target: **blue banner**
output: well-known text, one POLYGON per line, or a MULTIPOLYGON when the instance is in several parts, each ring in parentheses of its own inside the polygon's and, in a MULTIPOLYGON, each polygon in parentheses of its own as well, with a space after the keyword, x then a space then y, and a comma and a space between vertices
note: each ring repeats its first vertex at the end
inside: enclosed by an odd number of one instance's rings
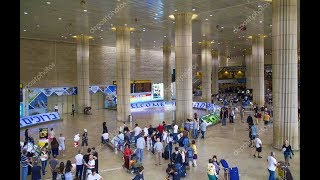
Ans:
POLYGON ((32 125, 38 124, 51 121, 59 120, 60 118, 59 114, 56 112, 48 112, 50 113, 37 114, 37 115, 22 117, 20 119, 20 128, 25 127, 32 125))

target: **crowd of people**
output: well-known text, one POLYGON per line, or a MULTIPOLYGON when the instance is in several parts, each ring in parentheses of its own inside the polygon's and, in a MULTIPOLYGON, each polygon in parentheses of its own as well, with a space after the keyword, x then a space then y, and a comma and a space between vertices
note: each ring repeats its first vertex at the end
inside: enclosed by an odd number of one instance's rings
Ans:
MULTIPOLYGON (((151 125, 141 128, 137 123, 131 131, 125 122, 119 129, 118 135, 114 136, 111 141, 117 149, 123 152, 123 167, 133 174, 135 174, 134 180, 139 180, 144 179, 143 174, 144 170, 143 163, 145 149, 150 153, 154 154, 154 162, 155 166, 161 166, 164 162, 168 162, 168 166, 166 170, 167 178, 176 180, 187 175, 186 171, 192 167, 197 167, 198 152, 196 142, 201 132, 201 139, 205 139, 206 123, 198 118, 196 112, 193 119, 189 119, 180 127, 176 123, 168 124, 164 121, 155 127, 151 125)), ((28 144, 33 143, 33 138, 29 136, 27 128, 25 131, 25 141, 21 148, 22 180, 26 179, 28 174, 31 174, 33 180, 37 180, 46 175, 49 168, 53 180, 58 180, 62 179, 69 180, 73 179, 72 174, 78 179, 86 180, 97 179, 103 179, 99 173, 98 160, 98 153, 94 147, 88 149, 88 132, 86 128, 81 135, 81 146, 85 151, 85 154, 80 149, 75 156, 72 164, 70 159, 65 162, 57 160, 65 156, 65 137, 61 133, 57 138, 52 127, 48 134, 48 142, 41 149, 38 156, 34 156, 37 152, 30 151, 28 144)), ((254 158, 262 158, 261 154, 262 150, 262 141, 259 136, 259 123, 262 119, 265 129, 272 121, 272 109, 264 106, 260 108, 254 104, 253 117, 251 113, 247 117, 249 136, 249 147, 255 147, 254 158)), ((243 123, 245 108, 240 106, 240 111, 236 104, 231 103, 231 105, 222 107, 220 113, 222 126, 226 126, 228 118, 230 123, 234 123, 235 117, 238 112, 243 123)), ((208 180, 218 179, 220 168, 220 164, 214 155, 209 161, 207 169, 208 180)), ((275 154, 273 151, 267 159, 268 163, 269 179, 274 179, 275 173, 275 167, 280 166, 275 158, 275 154)), ((288 141, 286 140, 283 146, 283 152, 286 166, 290 166, 289 160, 294 154, 288 141)), ((105 144, 109 142, 109 136, 108 129, 104 121, 102 125, 101 143, 105 144)))

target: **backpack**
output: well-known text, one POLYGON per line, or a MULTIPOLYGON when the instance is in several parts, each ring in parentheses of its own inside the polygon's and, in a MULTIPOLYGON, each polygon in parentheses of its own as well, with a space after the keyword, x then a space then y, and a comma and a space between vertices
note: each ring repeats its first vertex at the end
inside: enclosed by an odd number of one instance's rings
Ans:
POLYGON ((192 148, 188 147, 187 150, 187 157, 192 159, 193 157, 193 152, 192 148))
POLYGON ((186 136, 183 140, 183 145, 184 147, 188 147, 189 143, 189 140, 186 136))
POLYGON ((183 144, 184 142, 185 137, 181 137, 178 141, 179 147, 183 147, 185 145, 183 144))

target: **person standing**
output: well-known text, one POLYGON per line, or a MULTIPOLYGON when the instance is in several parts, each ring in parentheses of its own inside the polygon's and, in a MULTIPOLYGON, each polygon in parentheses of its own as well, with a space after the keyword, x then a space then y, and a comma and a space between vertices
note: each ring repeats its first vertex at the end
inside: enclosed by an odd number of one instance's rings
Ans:
POLYGON ((197 148, 195 144, 195 140, 192 140, 192 144, 191 147, 193 150, 193 166, 196 167, 197 165, 197 161, 196 163, 197 157, 197 148))
POLYGON ((137 148, 136 152, 137 156, 138 159, 136 159, 140 162, 142 162, 143 158, 143 153, 145 146, 145 142, 143 137, 141 135, 137 140, 136 144, 137 148))
POLYGON ((82 135, 82 141, 81 146, 83 147, 85 145, 87 149, 88 145, 88 136, 87 129, 84 129, 84 131, 82 135))
POLYGON ((52 158, 49 162, 49 166, 51 170, 52 174, 52 180, 56 180, 57 176, 57 172, 56 169, 57 171, 57 166, 59 163, 59 162, 56 157, 56 155, 53 155, 53 160, 52 158))
POLYGON ((88 167, 87 168, 89 160, 89 156, 91 155, 91 148, 88 148, 87 151, 87 155, 86 153, 83 157, 83 174, 82 172, 83 176, 82 180, 86 180, 87 171, 88 167))
POLYGON ((27 150, 25 149, 23 149, 22 152, 20 160, 21 162, 21 170, 22 168, 21 175, 21 180, 27 180, 28 169, 29 161, 29 160, 26 155, 27 154, 27 150))
POLYGON ((132 154, 132 150, 130 149, 130 145, 128 144, 126 144, 124 150, 123 155, 124 153, 124 162, 123 167, 124 167, 128 170, 130 170, 129 162, 132 154))
POLYGON ((207 166, 207 170, 208 180, 217 180, 217 176, 215 167, 213 163, 213 160, 211 159, 209 159, 209 162, 207 166))
POLYGON ((173 135, 171 132, 168 137, 167 135, 167 137, 166 142, 168 146, 169 150, 169 159, 171 159, 173 144, 173 135))
POLYGON ((198 119, 195 118, 193 122, 193 138, 196 139, 198 138, 198 134, 199 124, 198 119))
POLYGON ((92 149, 92 154, 94 158, 95 162, 95 169, 98 174, 98 153, 95 149, 95 147, 90 148, 92 149))
POLYGON ((70 160, 67 160, 65 167, 65 175, 64 173, 65 179, 63 180, 73 180, 72 173, 71 169, 72 171, 72 165, 70 160))
POLYGON ((162 142, 162 137, 164 129, 164 127, 160 122, 157 128, 157 129, 159 133, 160 138, 160 142, 162 142))
POLYGON ((44 176, 46 171, 45 170, 47 165, 48 157, 48 152, 46 148, 45 147, 43 148, 42 149, 40 157, 42 169, 42 175, 44 176))
POLYGON ((226 121, 229 116, 229 113, 227 108, 225 108, 223 112, 222 126, 226 126, 226 121))
POLYGON ((245 111, 243 107, 241 107, 240 112, 240 116, 242 124, 243 123, 244 111, 245 111))
POLYGON ((291 160, 292 156, 293 155, 294 155, 293 151, 291 147, 291 145, 290 145, 288 140, 285 140, 283 147, 282 145, 282 149, 284 156, 285 160, 285 164, 286 166, 290 166, 289 159, 290 158, 291 160))
POLYGON ((81 179, 82 175, 83 165, 83 154, 82 156, 81 151, 79 148, 78 153, 75 157, 76 170, 76 174, 75 176, 79 179, 81 179))
POLYGON ((28 142, 29 140, 28 129, 26 129, 25 132, 25 142, 28 142))
POLYGON ((41 168, 38 164, 38 160, 35 160, 33 163, 33 165, 31 169, 31 180, 41 180, 41 168))
POLYGON ((200 126, 202 137, 200 138, 204 139, 205 137, 206 128, 206 124, 203 120, 200 125, 200 126))
POLYGON ((258 153, 258 158, 262 158, 260 155, 260 154, 262 151, 262 142, 259 137, 258 135, 255 137, 255 141, 254 139, 256 148, 254 155, 252 156, 256 157, 255 153, 256 154, 257 151, 258 153))
POLYGON ((71 114, 74 118, 75 109, 74 104, 72 104, 72 112, 71 114))
POLYGON ((59 150, 60 150, 63 157, 65 156, 64 151, 65 153, 65 138, 61 132, 59 139, 59 150))
POLYGON ((264 123, 264 127, 265 129, 268 124, 270 119, 270 116, 266 111, 263 118, 264 123))
POLYGON ((273 180, 277 179, 275 177, 275 172, 276 168, 279 164, 275 158, 275 153, 273 152, 271 152, 267 159, 268 165, 269 176, 269 180, 273 180))
POLYGON ((167 144, 167 141, 166 141, 168 137, 168 132, 165 128, 163 131, 162 137, 162 141, 160 138, 161 142, 160 140, 161 143, 163 140, 164 144, 164 148, 167 144))
POLYGON ((138 139, 140 134, 142 130, 138 125, 136 122, 135 126, 134 130, 133 128, 135 139, 135 143, 137 143, 137 139, 138 139))
POLYGON ((257 126, 254 124, 252 124, 251 127, 250 131, 251 129, 250 133, 251 131, 251 138, 250 136, 251 140, 251 144, 254 144, 255 139, 258 135, 258 133, 257 126))
POLYGON ((178 125, 174 123, 173 126, 173 139, 175 143, 178 141, 178 125))
POLYGON ((57 112, 58 112, 58 105, 57 103, 54 107, 54 111, 57 112))
POLYGON ((95 160, 93 155, 91 153, 89 156, 89 160, 87 164, 86 162, 87 169, 86 176, 87 178, 89 174, 92 174, 92 171, 91 170, 95 168, 95 160))
POLYGON ((59 144, 56 138, 54 137, 51 143, 52 155, 54 155, 58 156, 59 154, 59 144))
POLYGON ((156 157, 156 162, 155 164, 157 167, 158 163, 157 165, 158 161, 160 166, 161 165, 161 161, 163 150, 163 145, 160 140, 160 138, 158 138, 157 137, 156 142, 154 145, 154 150, 156 157))
POLYGON ((234 123, 234 121, 235 113, 233 108, 230 108, 230 113, 229 117, 230 123, 234 123))
POLYGON ((49 142, 50 144, 55 136, 55 133, 53 129, 52 127, 49 133, 49 138, 48 136, 49 140, 49 142))

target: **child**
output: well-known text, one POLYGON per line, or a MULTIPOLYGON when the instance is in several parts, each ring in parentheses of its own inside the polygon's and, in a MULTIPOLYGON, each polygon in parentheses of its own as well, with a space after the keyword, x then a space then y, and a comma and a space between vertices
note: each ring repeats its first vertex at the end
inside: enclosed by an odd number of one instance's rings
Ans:
POLYGON ((190 143, 186 149, 186 153, 187 159, 185 165, 186 163, 186 167, 187 165, 189 169, 191 165, 190 165, 193 161, 193 150, 190 146, 190 143))
POLYGON ((197 165, 197 161, 196 163, 197 157, 197 148, 195 144, 195 140, 192 140, 192 144, 191 147, 193 150, 193 166, 196 167, 197 165))

